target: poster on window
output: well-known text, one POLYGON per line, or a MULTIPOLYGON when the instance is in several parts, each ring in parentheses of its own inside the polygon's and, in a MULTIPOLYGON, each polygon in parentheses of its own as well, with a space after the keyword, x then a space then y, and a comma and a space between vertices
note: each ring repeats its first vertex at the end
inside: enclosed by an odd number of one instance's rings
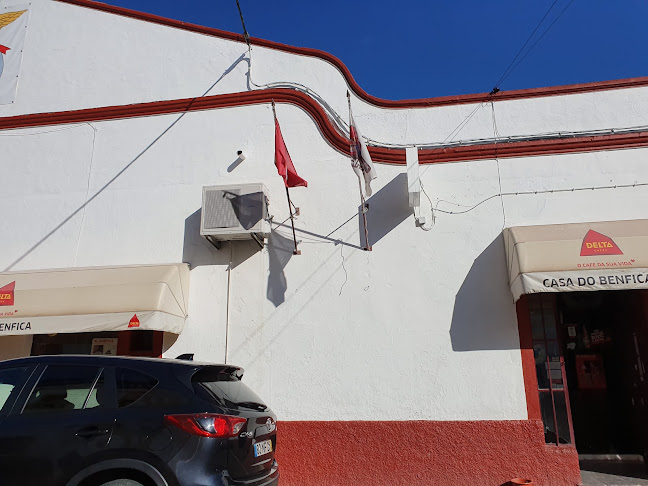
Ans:
POLYGON ((602 390, 606 389, 606 385, 605 370, 603 364, 602 356, 597 354, 590 355, 576 355, 576 367, 578 382, 578 388, 582 390, 602 390))
POLYGON ((26 35, 28 18, 29 12, 28 5, 0 7, 0 104, 9 104, 15 101, 16 94, 19 78, 20 68, 26 35))
POLYGON ((118 338, 93 338, 91 346, 91 355, 117 355, 117 350, 118 338))

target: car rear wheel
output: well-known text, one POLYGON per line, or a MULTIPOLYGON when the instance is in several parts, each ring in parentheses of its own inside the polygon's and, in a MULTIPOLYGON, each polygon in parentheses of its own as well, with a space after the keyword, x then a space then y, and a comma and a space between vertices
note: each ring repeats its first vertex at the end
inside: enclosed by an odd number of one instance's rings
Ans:
POLYGON ((144 486, 139 482, 134 480, 128 479, 118 479, 116 480, 112 480, 108 482, 101 484, 101 486, 144 486))

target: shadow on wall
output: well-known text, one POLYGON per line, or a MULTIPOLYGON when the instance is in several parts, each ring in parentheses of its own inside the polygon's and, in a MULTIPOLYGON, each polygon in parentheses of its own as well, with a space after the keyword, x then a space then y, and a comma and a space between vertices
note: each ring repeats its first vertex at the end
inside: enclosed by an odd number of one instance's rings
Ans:
MULTIPOLYGON (((78 207, 41 238, 19 256, 2 271, 7 272, 11 270, 69 222, 80 212, 100 195, 119 178, 146 153, 176 125, 189 112, 186 111, 179 114, 170 125, 166 128, 147 145, 131 160, 124 166, 107 182, 91 196, 86 198, 85 202, 78 207)), ((226 76, 234 70, 239 63, 244 62, 248 63, 248 74, 249 72, 249 61, 246 57, 247 52, 243 52, 220 76, 203 94, 193 99, 195 101, 205 96, 226 76)), ((96 136, 96 130, 93 130, 93 142, 96 136)))
POLYGON ((499 235, 474 261, 455 298, 450 334, 453 351, 494 350, 519 349, 520 345, 517 330, 517 319, 512 294, 509 288, 503 237, 499 235))
POLYGON ((287 289, 287 282, 284 270, 293 255, 294 245, 294 240, 283 236, 274 229, 268 239, 267 246, 269 258, 269 272, 267 288, 267 297, 276 308, 285 301, 285 293, 287 289))
MULTIPOLYGON (((366 201, 369 206, 367 214, 367 222, 370 246, 373 246, 410 216, 413 215, 413 208, 409 208, 407 185, 407 175, 404 173, 399 174, 385 186, 375 193, 366 201)), ((358 213, 360 243, 363 248, 365 245, 365 238, 364 225, 361 210, 359 206, 358 213)))
POLYGON ((259 246, 252 240, 246 241, 224 242, 220 251, 218 250, 200 235, 201 213, 200 208, 185 219, 183 251, 183 257, 182 262, 190 265, 190 269, 200 266, 211 265, 228 265, 231 257, 232 269, 244 262, 260 250, 259 246))

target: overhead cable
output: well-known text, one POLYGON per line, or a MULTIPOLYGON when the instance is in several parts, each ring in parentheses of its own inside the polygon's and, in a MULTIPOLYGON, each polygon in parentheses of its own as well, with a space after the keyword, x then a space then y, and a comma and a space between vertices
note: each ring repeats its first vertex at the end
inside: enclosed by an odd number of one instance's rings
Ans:
POLYGON ((528 55, 533 49, 548 32, 557 21, 565 12, 571 5, 575 0, 570 0, 568 4, 565 7, 544 32, 540 36, 534 43, 527 51, 524 55, 513 67, 510 72, 506 75, 504 79, 510 75, 515 69, 528 55))
POLYGON ((499 87, 502 82, 508 74, 512 67, 514 63, 520 55, 531 39, 535 34, 540 26, 544 21, 559 0, 555 0, 538 23, 534 29, 511 62, 497 82, 495 84, 492 93, 493 91, 497 92, 499 91, 499 87))
POLYGON ((555 0, 531 34, 511 63, 507 69, 497 82, 494 89, 499 90, 500 85, 508 78, 517 67, 529 54, 541 40, 549 31, 557 21, 565 12, 575 0, 570 0, 560 13, 557 15, 551 23, 542 33, 538 38, 517 62, 515 62, 520 55, 525 46, 526 46, 557 2, 557 0, 555 0))
POLYGON ((251 48, 250 41, 250 37, 248 33, 245 25, 243 16, 241 8, 239 2, 239 0, 236 0, 237 7, 239 12, 240 18, 242 25, 244 38, 247 44, 249 50, 251 48))
POLYGON ((471 206, 459 204, 444 200, 438 200, 459 207, 467 207, 468 209, 457 211, 450 211, 438 209, 438 204, 434 211, 438 212, 453 215, 465 214, 477 208, 483 204, 495 198, 507 196, 535 195, 540 194, 563 193, 614 189, 644 187, 648 186, 648 182, 636 183, 630 184, 621 184, 601 186, 579 187, 574 188, 556 189, 535 190, 511 192, 501 192, 490 196, 471 206))

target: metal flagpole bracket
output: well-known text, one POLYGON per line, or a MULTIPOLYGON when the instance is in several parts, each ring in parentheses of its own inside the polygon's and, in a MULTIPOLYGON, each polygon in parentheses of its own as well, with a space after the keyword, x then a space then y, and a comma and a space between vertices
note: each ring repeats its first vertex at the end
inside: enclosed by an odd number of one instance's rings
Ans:
POLYGON ((292 216, 299 216, 300 214, 300 208, 295 206, 291 199, 290 201, 289 199, 290 203, 290 204, 294 211, 292 214, 294 215, 292 216))

